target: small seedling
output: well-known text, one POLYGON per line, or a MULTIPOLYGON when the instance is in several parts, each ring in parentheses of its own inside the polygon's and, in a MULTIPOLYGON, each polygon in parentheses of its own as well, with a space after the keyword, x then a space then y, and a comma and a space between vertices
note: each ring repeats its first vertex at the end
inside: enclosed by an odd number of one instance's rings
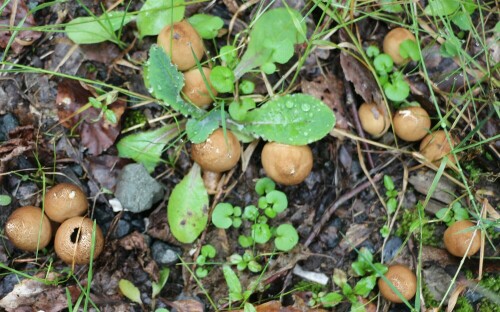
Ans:
POLYGON ((336 292, 322 292, 324 291, 316 293, 314 291, 310 300, 307 304, 312 307, 317 306, 321 306, 325 308, 329 308, 333 307, 337 305, 342 301, 343 297, 342 295, 336 292))
POLYGON ((451 210, 450 208, 443 208, 437 211, 436 213, 436 217, 442 221, 446 223, 447 226, 450 226, 457 221, 465 220, 469 220, 469 215, 468 211, 464 208, 462 207, 461 203, 457 201, 451 206, 451 210))
MULTIPOLYGON (((144 304, 141 298, 141 294, 139 288, 133 284, 133 283, 126 279, 121 279, 118 284, 118 288, 123 295, 130 300, 140 305, 143 310, 145 310, 144 304)), ((170 273, 170 268, 163 268, 160 272, 158 282, 152 282, 152 293, 151 310, 154 310, 155 304, 155 299, 160 293, 167 281, 170 273)), ((162 309, 158 309, 157 311, 162 309)))
POLYGON ((217 228, 226 229, 230 228, 232 226, 236 228, 240 227, 242 222, 241 217, 241 207, 234 207, 228 203, 218 203, 215 208, 212 215, 212 222, 217 228))
POLYGON ((90 104, 96 109, 100 110, 99 116, 94 120, 91 121, 96 122, 103 116, 109 122, 115 125, 118 121, 116 116, 113 110, 109 109, 108 106, 109 105, 115 102, 117 98, 117 93, 115 92, 109 92, 105 97, 105 101, 104 103, 95 98, 91 97, 88 99, 90 104))
POLYGON ((0 195, 0 206, 8 206, 11 202, 12 201, 10 196, 6 195, 0 195))
MULTIPOLYGON (((395 188, 394 183, 391 177, 387 175, 384 175, 384 186, 386 190, 387 202, 386 200, 387 213, 389 217, 391 215, 396 211, 397 207, 397 200, 398 192, 395 188)), ((381 235, 385 238, 389 235, 389 225, 385 224, 381 229, 380 231, 381 235)))
POLYGON ((246 250, 242 257, 240 254, 234 254, 230 256, 229 261, 231 264, 236 265, 237 269, 240 271, 242 271, 248 268, 248 270, 254 273, 258 273, 258 272, 262 271, 262 266, 258 263, 259 257, 254 256, 252 251, 250 250, 246 250))
POLYGON ((207 260, 215 258, 216 254, 216 250, 212 245, 208 244, 204 245, 201 249, 200 255, 197 257, 196 262, 197 266, 198 265, 195 272, 198 278, 203 278, 207 276, 209 272, 208 268, 205 267, 206 263, 207 260))

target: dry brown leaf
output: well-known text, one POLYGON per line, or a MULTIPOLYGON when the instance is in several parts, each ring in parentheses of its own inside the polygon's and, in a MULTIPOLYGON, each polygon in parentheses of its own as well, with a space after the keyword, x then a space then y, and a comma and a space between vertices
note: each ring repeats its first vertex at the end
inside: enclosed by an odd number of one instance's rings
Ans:
MULTIPOLYGON (((27 15, 29 11, 29 9, 25 3, 25 1, 19 0, 17 1, 8 1, 5 7, 0 11, 0 28, 2 29, 0 32, 0 48, 6 48, 10 40, 11 40, 12 32, 8 30, 4 30, 10 28, 11 16, 13 13, 15 14, 13 27, 21 27, 26 29, 37 25, 32 14, 27 15), (23 23, 20 24, 23 19, 25 19, 23 23)), ((12 43, 11 48, 17 55, 25 46, 32 45, 34 41, 41 37, 41 32, 30 30, 22 30, 17 33, 16 37, 12 43)), ((3 5, 5 1, 1 1, 2 5, 3 5)))
POLYGON ((179 312, 204 312, 204 308, 201 302, 198 301, 193 299, 189 299, 185 300, 179 300, 172 302, 168 303, 179 312))

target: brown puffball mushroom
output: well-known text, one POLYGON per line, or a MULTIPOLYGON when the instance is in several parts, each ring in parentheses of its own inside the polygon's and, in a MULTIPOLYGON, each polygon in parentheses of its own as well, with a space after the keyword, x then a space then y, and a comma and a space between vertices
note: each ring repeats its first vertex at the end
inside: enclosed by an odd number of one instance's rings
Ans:
POLYGON ((49 219, 45 215, 40 208, 32 206, 25 206, 14 210, 5 223, 5 234, 16 248, 26 251, 31 252, 44 248, 49 244, 52 237, 51 225, 49 219))
MULTIPOLYGON (((63 222, 57 231, 55 238, 54 245, 55 251, 59 258, 68 264, 72 264, 74 260, 74 264, 88 264, 90 261, 90 256, 92 245, 93 220, 85 217, 74 217, 63 222)), ((103 250, 104 242, 104 238, 101 230, 97 224, 96 226, 94 252, 94 259, 96 259, 103 250)))
POLYGON ((196 59, 200 60, 204 53, 204 48, 202 39, 194 28, 187 20, 183 20, 183 21, 168 25, 163 28, 158 35, 157 42, 159 46, 161 46, 170 57, 173 64, 177 65, 178 69, 181 71, 187 70, 196 65, 196 59), (196 56, 196 58, 193 56, 193 51, 196 56))
POLYGON ((431 121, 429 116, 425 109, 418 106, 413 106, 409 107, 400 109, 394 114, 393 119, 394 130, 396 135, 403 140, 410 142, 418 141, 425 137, 428 133, 431 125, 431 121))
POLYGON ((273 142, 267 142, 262 151, 261 157, 262 165, 268 177, 269 177, 276 182, 285 185, 295 185, 300 183, 306 179, 312 169, 313 163, 313 157, 311 149, 308 145, 297 146, 284 144, 273 142))
POLYGON ((420 153, 430 162, 436 163, 440 160, 445 156, 448 156, 448 161, 455 164, 455 159, 450 153, 455 143, 455 142, 452 136, 451 139, 452 145, 450 145, 446 137, 446 133, 442 130, 439 130, 427 135, 421 142, 420 145, 420 153))
POLYGON ((360 121, 362 127, 364 131, 371 135, 376 137, 382 135, 386 126, 386 121, 383 112, 380 111, 376 103, 363 103, 358 110, 358 114, 360 121))
POLYGON ((404 58, 401 56, 399 51, 401 43, 408 39, 416 41, 415 36, 408 30, 404 28, 399 27, 395 28, 388 32, 384 38, 383 45, 383 51, 391 57, 395 64, 400 65, 406 63, 411 58, 404 58))
POLYGON ((50 219, 60 223, 72 217, 80 216, 86 213, 88 208, 88 202, 85 194, 78 186, 68 183, 60 183, 48 190, 45 196, 44 202, 45 212, 50 219))
MULTIPOLYGON (((389 267, 387 272, 384 275, 403 296, 407 300, 413 298, 416 292, 417 281, 416 276, 408 267, 404 265, 397 264, 389 267)), ((379 278, 378 283, 379 290, 383 297, 390 301, 396 303, 400 303, 404 301, 396 294, 392 290, 388 284, 381 278, 379 278)))
POLYGON ((203 108, 207 106, 213 102, 212 98, 205 82, 205 78, 208 83, 210 87, 210 90, 214 97, 217 96, 217 91, 213 87, 210 82, 210 75, 211 69, 206 67, 202 67, 204 75, 204 77, 202 76, 201 71, 197 68, 192 69, 184 73, 185 84, 182 90, 184 97, 190 102, 201 108, 203 108))
POLYGON ((453 255, 458 257, 462 257, 465 255, 469 257, 475 254, 480 248, 481 242, 480 238, 481 232, 479 229, 476 231, 470 227, 475 227, 475 224, 468 220, 462 220, 456 222, 448 228, 444 233, 444 244, 449 253, 453 255), (467 252, 470 243, 471 246, 468 252, 467 252))
POLYGON ((219 128, 210 135, 205 142, 197 144, 193 144, 191 148, 191 154, 192 158, 204 171, 221 172, 229 170, 235 166, 240 158, 241 146, 235 135, 230 131, 226 129, 226 137, 222 129, 219 128))

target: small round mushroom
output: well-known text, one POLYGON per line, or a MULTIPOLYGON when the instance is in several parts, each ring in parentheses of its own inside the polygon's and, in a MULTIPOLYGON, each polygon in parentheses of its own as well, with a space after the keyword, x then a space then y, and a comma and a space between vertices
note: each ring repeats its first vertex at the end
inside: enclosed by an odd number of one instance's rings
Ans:
POLYGON ((44 248, 49 244, 52 237, 51 225, 49 219, 45 215, 40 208, 32 206, 25 206, 14 210, 5 223, 5 234, 16 248, 26 251, 31 252, 44 248))
POLYGON ((393 29, 387 33, 384 39, 383 44, 383 51, 391 57, 395 64, 400 65, 406 63, 410 58, 404 58, 401 56, 399 51, 401 43, 408 39, 416 41, 415 36, 408 30, 404 28, 399 27, 393 29))
POLYGON ((241 146, 235 135, 231 131, 227 130, 225 136, 223 130, 219 128, 210 135, 205 142, 192 145, 191 152, 192 159, 205 171, 222 172, 229 170, 235 166, 240 158, 241 146))
POLYGON ((362 127, 364 131, 373 136, 377 137, 382 135, 386 127, 386 121, 384 117, 384 113, 380 111, 376 103, 363 103, 358 110, 358 114, 360 121, 362 127))
POLYGON ((420 145, 420 153, 429 161, 435 163, 443 158, 443 157, 448 155, 448 161, 455 164, 455 159, 450 153, 455 143, 453 136, 451 139, 452 145, 450 145, 447 139, 446 134, 443 130, 439 130, 427 135, 421 142, 420 145))
POLYGON ((61 183, 56 185, 47 191, 44 201, 45 207, 45 212, 50 219, 60 223, 72 217, 80 216, 86 213, 88 208, 88 202, 85 194, 78 186, 68 183, 61 183))
POLYGON ((308 145, 297 146, 289 145, 273 142, 267 142, 262 151, 261 157, 262 165, 268 177, 277 182, 284 185, 295 185, 300 183, 306 179, 312 169, 313 163, 313 153, 308 145))
MULTIPOLYGON (((417 281, 416 276, 406 265, 397 264, 389 267, 387 272, 384 275, 403 296, 407 301, 414 297, 416 290, 417 281)), ((378 283, 379 290, 383 297, 390 301, 395 303, 399 303, 404 302, 397 294, 393 292, 389 285, 381 278, 379 278, 378 283)))
POLYGON ((204 53, 204 48, 202 39, 192 25, 186 20, 169 25, 168 25, 163 28, 158 35, 157 42, 159 46, 161 46, 170 57, 173 64, 177 65, 178 69, 181 71, 187 70, 196 65, 196 59, 200 60, 204 53), (193 52, 196 57, 193 56, 193 52))
POLYGON ((462 220, 456 222, 448 228, 444 233, 444 242, 445 246, 449 253, 453 255, 458 257, 462 257, 465 255, 469 257, 475 254, 480 248, 481 242, 480 238, 481 232, 479 229, 476 231, 471 228, 475 226, 471 221, 467 220, 462 220), (471 246, 468 252, 466 251, 471 243, 471 246))
POLYGON ((201 72, 198 68, 192 69, 184 73, 185 84, 182 90, 184 97, 190 102, 201 108, 203 108, 214 102, 208 90, 206 82, 209 84, 211 92, 213 96, 217 96, 217 91, 213 87, 210 82, 210 75, 211 69, 206 67, 202 67, 203 71, 203 76, 201 72))
MULTIPOLYGON (((54 244, 55 251, 59 258, 68 264, 88 264, 90 261, 90 257, 92 246, 92 240, 93 222, 91 219, 84 217, 73 217, 62 223, 56 233, 54 244)), ((94 252, 94 259, 96 259, 103 250, 104 240, 102 232, 98 225, 96 225, 94 252)))
POLYGON ((394 115, 393 120, 394 130, 396 135, 400 138, 406 141, 410 142, 419 141, 428 134, 431 125, 431 121, 429 116, 425 109, 418 106, 413 106, 405 108, 399 109, 394 115))

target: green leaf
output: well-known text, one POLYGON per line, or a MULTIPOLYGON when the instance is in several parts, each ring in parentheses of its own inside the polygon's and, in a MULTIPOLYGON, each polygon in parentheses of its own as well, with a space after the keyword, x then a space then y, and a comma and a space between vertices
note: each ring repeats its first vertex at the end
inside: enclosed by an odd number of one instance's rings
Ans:
POLYGON ((392 70, 394 64, 392 59, 388 54, 382 53, 376 56, 373 63, 376 70, 380 73, 390 73, 392 70))
POLYGON ((208 269, 207 269, 203 267, 197 267, 196 271, 195 272, 197 277, 202 278, 206 277, 208 274, 208 269))
POLYGON ((140 37, 158 35, 162 28, 168 25, 182 20, 184 16, 185 8, 184 0, 147 0, 141 8, 137 17, 137 28, 138 28, 140 37))
POLYGON ((259 215, 258 209, 254 205, 250 205, 246 207, 245 208, 243 214, 243 218, 246 219, 250 221, 255 221, 259 215))
POLYGON ((296 145, 304 145, 319 140, 329 133, 335 124, 335 117, 332 110, 319 100, 309 95, 301 94, 293 94, 278 97, 247 113, 246 117, 242 123, 246 131, 248 131, 269 141, 273 141, 285 144, 296 145))
POLYGON ((105 109, 104 111, 104 115, 107 121, 108 121, 113 124, 116 124, 117 122, 117 118, 113 110, 109 109, 105 109))
POLYGON ((170 229, 174 237, 182 243, 192 243, 201 233, 206 227, 208 219, 208 195, 202 180, 200 173, 200 167, 194 164, 188 174, 174 188, 170 196, 168 203, 168 211, 167 216, 170 229))
POLYGON ((347 283, 347 274, 343 271, 340 269, 335 268, 334 271, 332 279, 335 285, 339 286, 337 287, 342 287, 343 285, 347 283))
POLYGON ((449 38, 441 45, 440 50, 440 54, 444 57, 448 57, 450 58, 454 57, 458 55, 460 50, 461 50, 461 44, 459 39, 454 36, 452 36, 449 38))
POLYGON ((337 305, 343 300, 343 296, 340 294, 336 292, 332 292, 328 293, 324 296, 319 298, 320 301, 323 307, 328 308, 329 308, 333 307, 337 305))
POLYGON ((453 13, 459 8, 460 4, 460 2, 455 0, 431 0, 427 6, 424 11, 427 15, 432 16, 447 16, 453 13))
POLYGON ((282 192, 277 190, 273 190, 266 194, 266 200, 268 204, 272 204, 272 208, 276 213, 280 213, 284 211, 287 208, 288 204, 288 200, 285 193, 282 192))
POLYGON ((228 93, 233 91, 235 78, 232 70, 227 67, 221 66, 215 66, 210 73, 210 81, 212 85, 218 92, 223 93, 228 93))
POLYGON ((259 263, 254 260, 252 260, 248 262, 248 267, 249 271, 254 272, 252 273, 257 273, 261 271, 262 271, 262 267, 259 263))
POLYGON ((383 180, 384 186, 386 190, 391 191, 395 189, 395 187, 394 183, 392 179, 393 178, 387 175, 384 175, 383 180))
POLYGON ((393 0, 380 0, 380 4, 383 11, 391 13, 400 13, 404 11, 404 10, 401 4, 398 3, 393 0))
POLYGON ((387 208, 389 215, 393 214, 396 211, 397 207, 397 200, 393 197, 387 201, 387 208))
POLYGON ((244 248, 251 247, 254 242, 253 238, 244 235, 240 235, 238 238, 238 243, 244 248))
POLYGON ((229 295, 231 300, 239 300, 243 297, 242 294, 242 287, 238 277, 235 272, 231 269, 231 267, 227 265, 223 265, 222 269, 225 280, 229 290, 229 295))
POLYGON ((216 250, 215 247, 209 244, 205 244, 201 249, 201 254, 204 255, 209 258, 212 259, 214 258, 216 254, 216 250))
POLYGON ((186 131, 188 138, 191 142, 196 144, 201 143, 206 141, 210 134, 211 134, 219 127, 221 120, 221 111, 218 109, 213 109, 205 116, 200 119, 192 118, 189 119, 186 124, 186 131))
POLYGON ((275 245, 278 250, 283 251, 288 251, 294 248, 297 244, 299 240, 298 234, 296 230, 292 225, 288 224, 281 224, 276 230, 276 234, 275 245))
POLYGON ((124 137, 116 144, 119 156, 125 158, 130 158, 144 165, 148 172, 152 172, 157 164, 161 161, 161 156, 167 143, 179 135, 180 131, 177 125, 171 124, 172 125, 167 125, 152 131, 141 132, 124 137))
POLYGON ((0 195, 0 206, 8 206, 11 202, 12 201, 10 196, 6 195, 0 195))
POLYGON ((121 279, 118 284, 119 289, 122 294, 126 297, 133 302, 140 304, 142 304, 142 302, 139 289, 131 282, 125 279, 121 279))
POLYGON ((167 281, 169 276, 170 270, 169 268, 163 268, 160 272, 160 276, 158 280, 158 283, 154 282, 152 282, 152 298, 155 298, 161 291, 165 285, 167 281))
POLYGON ((354 288, 354 293, 363 297, 366 298, 376 285, 376 278, 375 274, 370 276, 364 277, 358 281, 354 288))
POLYGON ((251 304, 247 302, 246 302, 244 306, 244 312, 257 312, 256 308, 251 304))
POLYGON ((224 21, 219 17, 211 15, 205 14, 197 14, 189 17, 189 22, 196 30, 203 39, 212 39, 216 37, 219 31, 224 25, 224 21))
POLYGON ((261 196, 274 190, 276 186, 274 181, 271 179, 267 177, 265 177, 258 180, 257 181, 255 186, 255 190, 257 194, 261 196))
POLYGON ((453 23, 462 30, 464 31, 468 31, 472 29, 472 23, 468 12, 458 12, 457 13, 453 15, 452 20, 453 23))
POLYGON ((218 228, 224 229, 228 229, 232 224, 232 220, 231 216, 233 215, 233 207, 231 204, 227 203, 220 203, 216 205, 212 214, 212 223, 218 228))
POLYGON ((183 74, 177 70, 176 66, 173 65, 169 57, 162 48, 154 44, 150 49, 149 54, 149 58, 144 67, 144 78, 146 86, 148 86, 148 90, 152 95, 161 100, 178 112, 186 116, 190 115, 197 118, 201 118, 205 113, 203 110, 196 106, 186 102, 181 98, 180 93, 184 85, 184 81, 183 74))
POLYGON ((389 100, 396 102, 400 102, 404 100, 408 97, 410 92, 410 88, 407 82, 401 79, 397 79, 391 83, 386 83, 383 88, 386 95, 389 100))
POLYGON ((264 223, 265 224, 256 224, 252 225, 252 237, 255 242, 260 244, 264 244, 268 242, 272 235, 270 230, 269 225, 264 223))
POLYGON ((245 73, 255 68, 260 67, 267 63, 276 63, 285 64, 293 55, 295 44, 303 43, 305 39, 306 28, 305 21, 298 11, 288 8, 278 8, 269 10, 258 17, 250 33, 250 39, 247 49, 241 59, 235 70, 235 75, 238 79, 245 73))
POLYGON ((447 208, 440 208, 436 213, 436 217, 446 223, 450 222, 452 218, 451 215, 454 213, 447 208))
POLYGON ((457 221, 463 220, 467 220, 469 219, 469 215, 467 210, 463 208, 455 208, 453 209, 454 213, 454 219, 457 221))
POLYGON ((117 42, 120 39, 116 37, 115 32, 133 19, 133 16, 121 11, 116 11, 112 12, 106 13, 99 17, 96 16, 80 17, 74 19, 67 24, 65 28, 65 32, 70 39, 77 44, 89 44, 107 41, 117 42))
POLYGON ((420 60, 420 55, 418 46, 415 40, 407 39, 400 44, 399 49, 399 54, 404 58, 410 57, 412 60, 416 61, 420 60))

